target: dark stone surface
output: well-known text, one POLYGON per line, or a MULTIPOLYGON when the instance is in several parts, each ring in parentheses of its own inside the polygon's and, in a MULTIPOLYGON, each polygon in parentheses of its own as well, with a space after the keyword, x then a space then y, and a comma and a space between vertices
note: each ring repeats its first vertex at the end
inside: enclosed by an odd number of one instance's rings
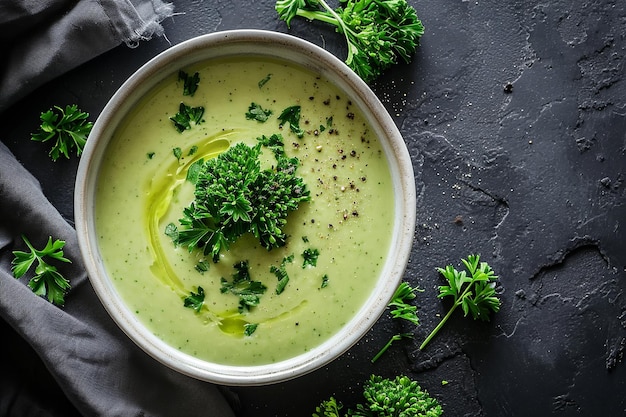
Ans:
MULTIPOLYGON (((337 361, 297 380, 271 386, 234 389, 242 402, 241 416, 309 416, 318 402, 332 394, 348 405, 359 400, 362 384, 372 372, 384 376, 408 374, 442 402, 447 416, 614 416, 626 414, 626 364, 622 363, 626 340, 626 82, 626 3, 622 1, 448 0, 434 2, 412 1, 427 30, 412 63, 393 68, 372 86, 398 124, 414 162, 418 195, 416 239, 405 279, 425 290, 416 299, 421 325, 417 328, 383 317, 366 337, 337 361), (459 312, 423 352, 417 348, 450 305, 438 299, 436 287, 443 283, 435 268, 450 263, 459 266, 459 259, 478 251, 500 276, 501 311, 488 323, 465 320, 459 312), (414 332, 414 338, 397 342, 377 363, 369 361, 393 333, 414 332)), ((169 45, 165 39, 155 39, 132 50, 123 45, 59 78, 1 114, 2 140, 41 182, 46 194, 68 220, 73 220, 72 197, 77 160, 51 163, 41 145, 27 140, 38 125, 39 113, 53 105, 76 103, 95 118, 113 93, 136 68, 169 45)), ((273 11, 274 2, 180 0, 175 7, 181 14, 163 22, 171 45, 204 33, 237 28, 256 28, 287 32, 311 41, 342 57, 345 51, 341 37, 325 26, 295 20, 289 32, 273 11)), ((50 415, 71 415, 69 408, 63 411, 41 398, 50 415)), ((32 365, 22 375, 46 374, 32 365)))

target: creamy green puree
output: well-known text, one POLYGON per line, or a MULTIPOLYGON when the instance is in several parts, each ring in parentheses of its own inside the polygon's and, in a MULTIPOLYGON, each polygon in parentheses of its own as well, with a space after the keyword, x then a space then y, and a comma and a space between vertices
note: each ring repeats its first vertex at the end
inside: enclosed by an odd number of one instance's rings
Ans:
MULTIPOLYGON (((293 357, 320 345, 351 319, 366 300, 382 268, 390 243, 394 212, 391 177, 381 145, 357 107, 343 93, 317 75, 281 62, 267 59, 233 58, 209 61, 183 70, 188 74, 199 73, 200 81, 194 96, 183 96, 183 84, 175 73, 158 85, 137 104, 115 133, 100 168, 96 198, 96 227, 104 264, 122 298, 153 333, 173 347, 196 357, 223 364, 250 365, 266 364, 293 357), (179 224, 183 209, 193 200, 194 185, 185 179, 188 167, 199 158, 212 158, 238 141, 254 145, 259 135, 282 134, 287 155, 301 160, 297 173, 305 180, 312 197, 289 215, 285 231, 288 237, 286 246, 267 251, 250 234, 243 237, 221 254, 217 264, 199 251, 175 246, 164 230, 169 223, 179 224), (240 314, 238 296, 220 291, 222 277, 231 280, 236 262, 248 260, 251 278, 268 286, 258 306, 240 314), (180 104, 205 107, 203 121, 180 133, 169 118, 177 113, 180 104), (300 127, 306 132, 301 139, 277 118, 286 107, 301 105, 300 127), (290 279, 282 294, 276 295, 277 276, 269 271, 292 254, 294 260, 284 265, 290 279), (200 311, 184 307, 183 299, 200 287, 205 291, 204 305, 200 311), (245 115, 252 101, 273 112, 266 122, 247 119, 245 115), (303 266, 303 253, 307 248, 320 251, 316 266, 303 266), (258 325, 252 335, 244 335, 245 323, 258 325), (200 273, 195 267, 204 259, 210 268, 200 273)), ((263 153, 269 162, 272 153, 264 148, 263 153)))

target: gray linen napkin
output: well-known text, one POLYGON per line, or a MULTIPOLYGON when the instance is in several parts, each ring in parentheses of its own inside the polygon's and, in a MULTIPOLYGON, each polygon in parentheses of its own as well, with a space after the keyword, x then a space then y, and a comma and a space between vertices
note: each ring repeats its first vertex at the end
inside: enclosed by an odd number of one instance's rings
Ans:
POLYGON ((163 29, 159 22, 173 14, 173 4, 156 0, 0 0, 0 89, 0 113, 12 103, 26 95, 42 84, 98 55, 107 51, 124 42, 131 47, 136 46, 139 41, 163 34, 163 29))
MULTIPOLYGON (((88 280, 82 265, 75 231, 45 197, 37 181, 15 158, 4 144, 0 143, 0 319, 5 333, 0 338, 3 347, 3 369, 0 374, 0 416, 67 416, 67 410, 60 406, 64 398, 51 398, 61 390, 80 414, 86 416, 234 416, 226 392, 213 385, 184 376, 156 362, 134 345, 117 327, 101 305, 88 280), (11 274, 12 251, 27 249, 20 236, 24 235, 38 248, 43 248, 49 236, 66 241, 65 254, 73 263, 56 265, 73 286, 61 309, 35 295, 26 285, 33 272, 17 281, 11 274), (16 369, 20 372, 25 370, 30 374, 12 378, 16 369), (6 363, 7 359, 11 361, 30 362, 25 364, 6 363)), ((173 14, 173 6, 160 0, 0 0, 0 112, 45 82, 124 42, 132 47, 138 42, 163 33, 160 21, 173 14)))
MULTIPOLYGON (((82 265, 75 231, 46 199, 36 179, 24 169, 5 146, 0 142, 0 315, 33 348, 75 407, 85 416, 234 416, 233 412, 224 394, 214 385, 187 377, 157 363, 133 344, 116 326, 99 302, 90 284, 82 265), (37 296, 26 285, 30 274, 17 281, 11 274, 12 250, 27 250, 20 236, 25 235, 37 249, 43 248, 49 236, 66 241, 65 256, 72 260, 72 264, 56 264, 60 272, 70 280, 72 287, 65 300, 65 306, 60 308, 37 296)), ((0 415, 22 416, 29 415, 47 415, 34 408, 39 404, 25 404, 18 389, 15 399, 7 398, 7 392, 0 393, 0 415)), ((11 341, 3 336, 3 344, 11 341)))

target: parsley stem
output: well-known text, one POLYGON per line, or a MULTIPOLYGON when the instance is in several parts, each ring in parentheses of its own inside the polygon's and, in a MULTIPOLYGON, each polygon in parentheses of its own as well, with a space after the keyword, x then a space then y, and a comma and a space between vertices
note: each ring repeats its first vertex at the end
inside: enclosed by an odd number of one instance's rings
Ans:
POLYGON ((438 332, 443 326, 455 310, 460 304, 460 300, 463 298, 459 298, 453 305, 448 312, 439 323, 428 336, 420 346, 418 350, 423 350, 426 346, 431 340, 438 332))
POLYGON ((403 337, 407 337, 408 338, 413 336, 409 333, 400 333, 402 334, 397 334, 393 335, 382 349, 371 359, 371 363, 373 363, 377 361, 391 346, 393 342, 402 339, 403 337))
POLYGON ((472 269, 470 272, 472 275, 472 279, 466 287, 458 298, 456 298, 453 305, 448 312, 440 322, 424 341, 420 346, 419 350, 423 350, 425 347, 441 328, 449 318, 458 306, 462 304, 465 297, 469 294, 472 287, 477 280, 475 273, 472 269))

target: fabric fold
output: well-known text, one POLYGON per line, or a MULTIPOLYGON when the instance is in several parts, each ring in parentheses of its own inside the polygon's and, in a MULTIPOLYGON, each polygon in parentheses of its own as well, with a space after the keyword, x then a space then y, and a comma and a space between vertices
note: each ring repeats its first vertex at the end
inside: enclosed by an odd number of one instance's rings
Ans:
MULTIPOLYGON (((6 147, 0 144, 0 316, 32 347, 77 409, 85 416, 165 416, 196 415, 199 409, 206 415, 230 417, 234 416, 231 405, 216 386, 180 374, 158 363, 142 351, 118 328, 102 306, 91 286, 82 265, 75 231, 46 199, 36 179, 23 168, 6 147), (56 265, 72 285, 64 307, 57 307, 32 292, 26 285, 31 273, 19 280, 13 277, 11 271, 12 250, 26 250, 21 235, 26 236, 36 248, 43 247, 49 236, 66 241, 64 253, 73 263, 56 265)), ((9 409, 0 411, 1 415, 13 415, 9 409)), ((24 403, 17 399, 5 403, 24 403)))
MULTIPOLYGON (((2 343, 11 347, 0 381, 0 415, 66 416, 58 404, 67 402, 62 398, 44 398, 61 391, 81 416, 164 416, 203 415, 233 417, 232 397, 226 396, 221 387, 185 376, 157 362, 136 346, 116 325, 97 298, 83 267, 75 231, 44 195, 38 181, 16 159, 5 145, 0 142, 0 316, 5 335, 2 343), (26 237, 38 250, 45 245, 49 237, 66 241, 63 254, 73 262, 54 264, 72 285, 62 308, 33 293, 27 285, 33 270, 18 280, 12 276, 11 265, 14 250, 28 250, 21 236, 26 237)), ((48 81, 123 43, 131 47, 154 36, 165 36, 160 22, 173 14, 173 5, 160 0, 3 0, 0 4, 0 52, 4 60, 0 67, 0 112, 48 81)))
POLYGON ((143 40, 148 40, 155 36, 163 36, 164 32, 160 22, 173 15, 173 5, 159 0, 88 0, 70 1, 48 0, 4 0, 0 5, 0 49, 4 62, 0 75, 0 113, 38 87, 73 68, 123 43, 133 47, 143 40))

